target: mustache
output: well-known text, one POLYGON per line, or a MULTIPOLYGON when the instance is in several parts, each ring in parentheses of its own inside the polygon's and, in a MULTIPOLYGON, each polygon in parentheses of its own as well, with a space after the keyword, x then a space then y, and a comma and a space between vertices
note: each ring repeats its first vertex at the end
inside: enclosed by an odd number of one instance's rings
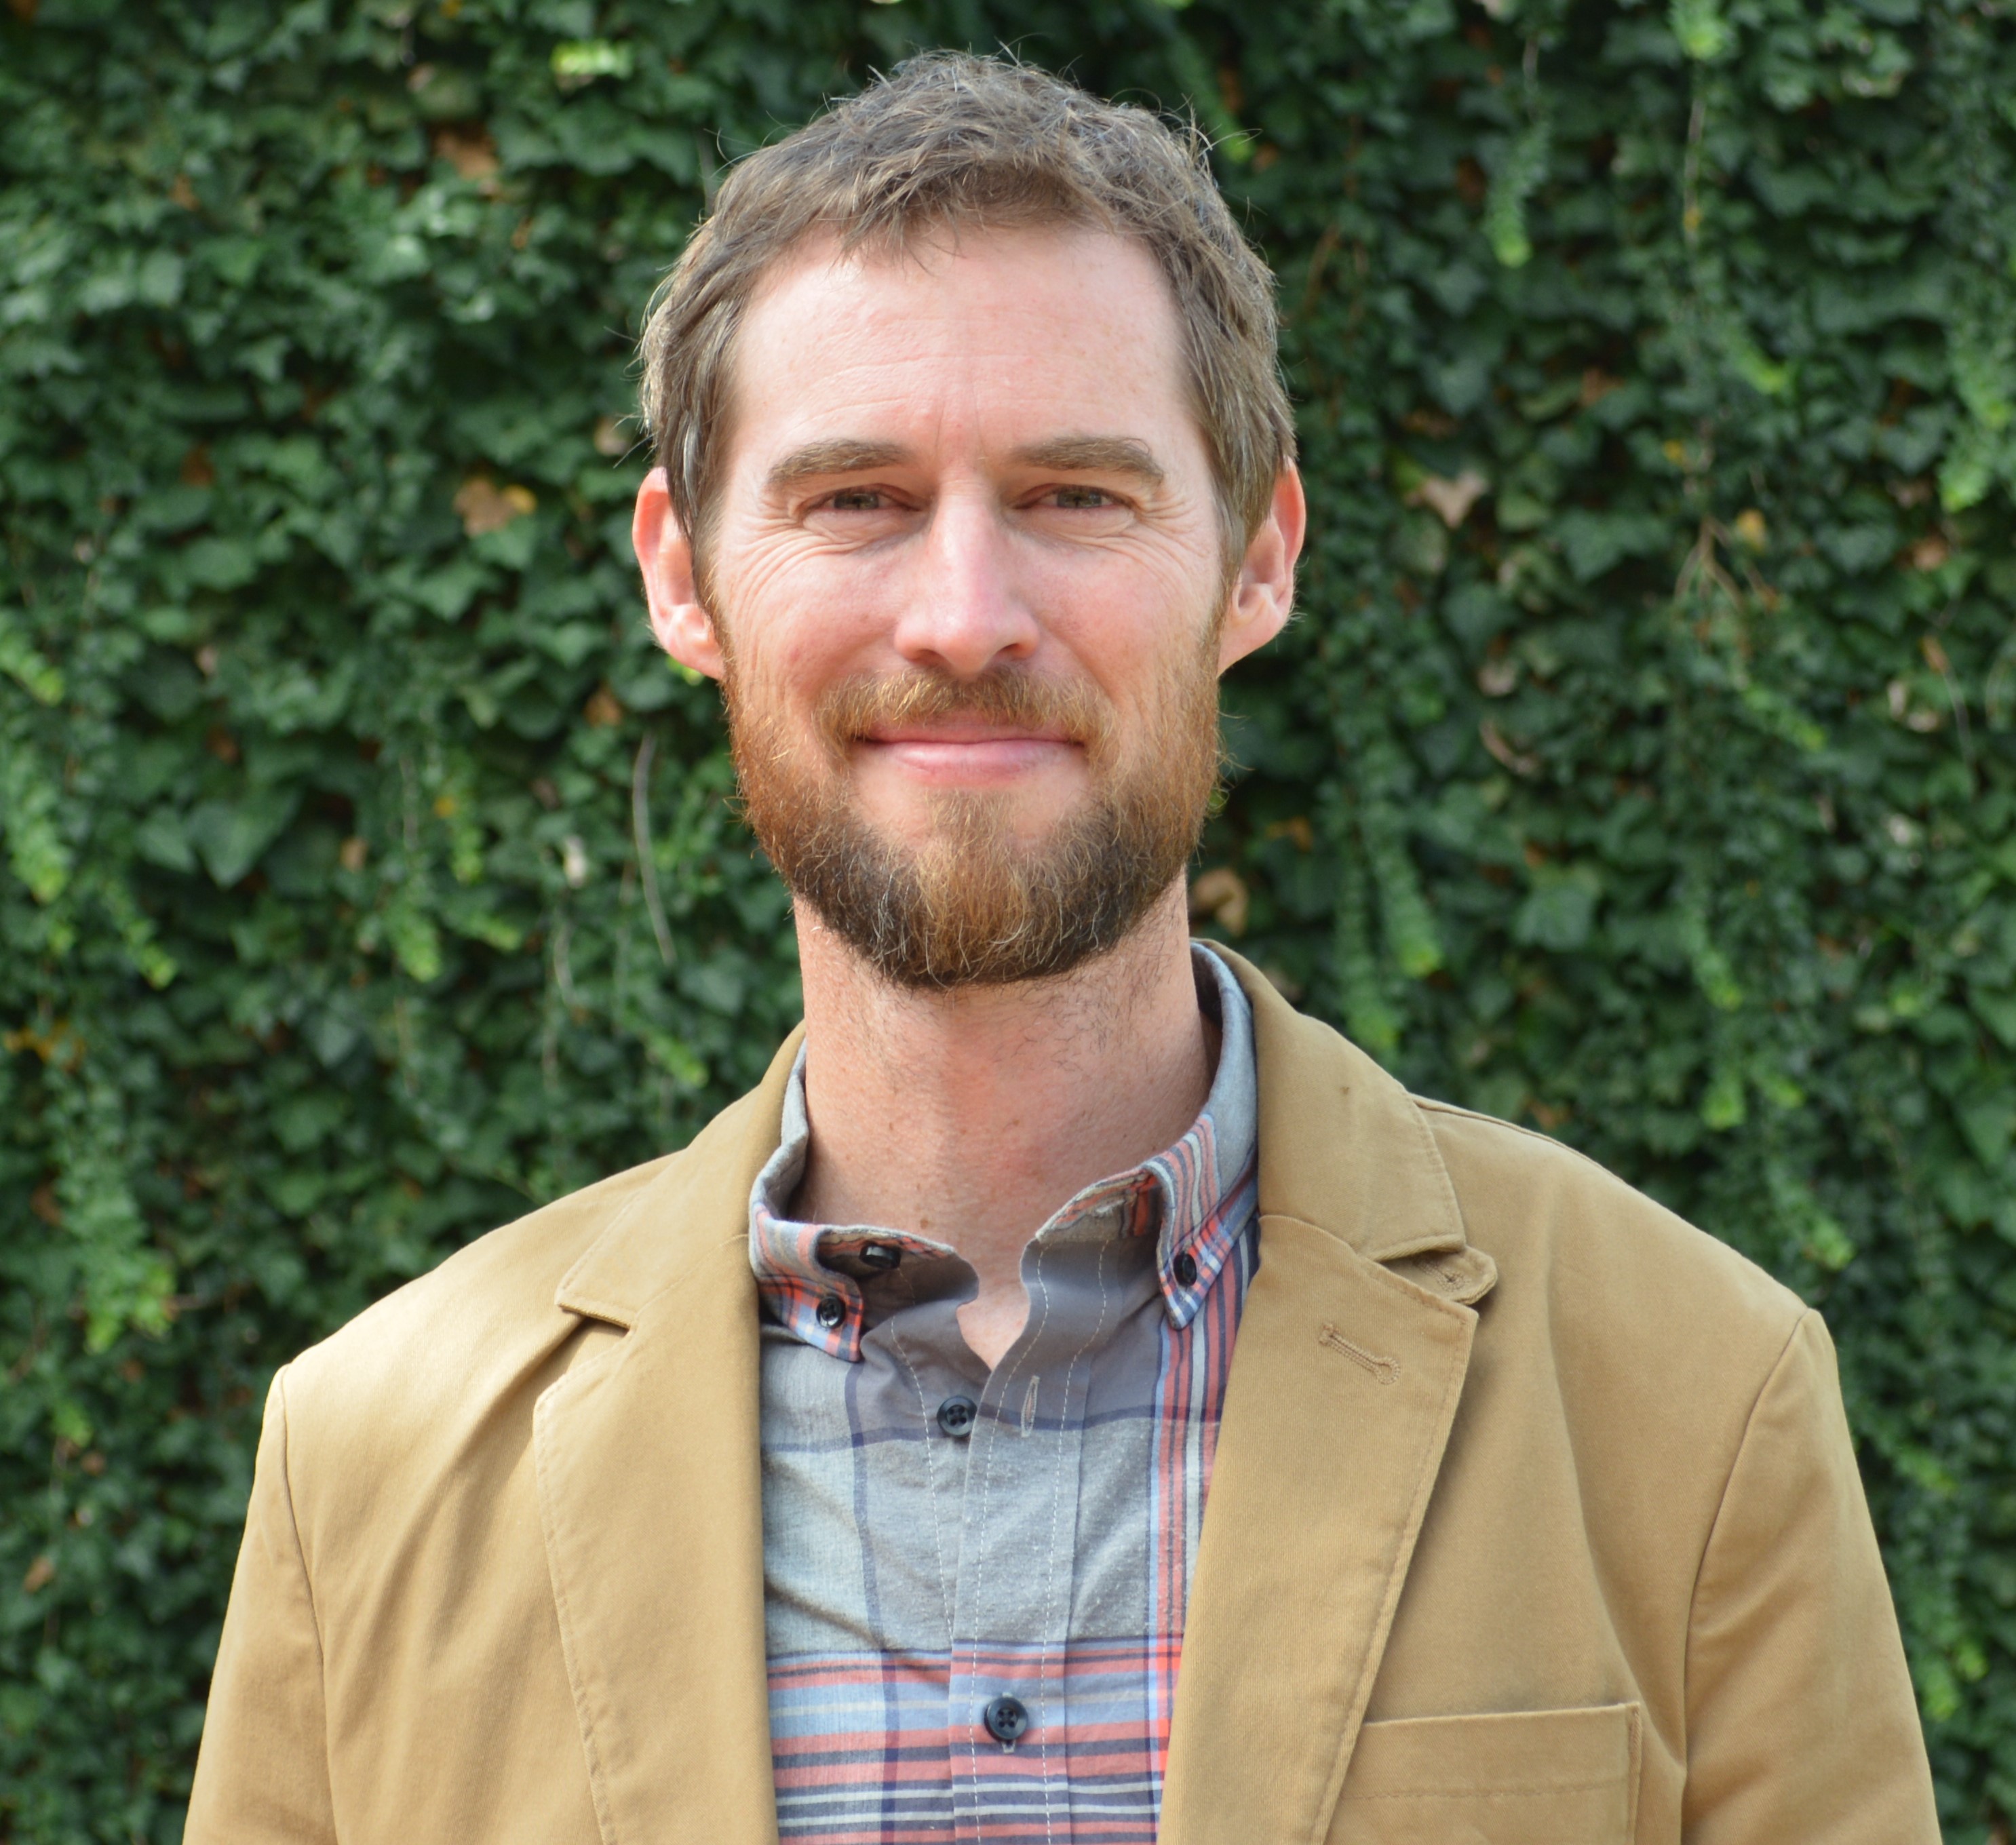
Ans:
POLYGON ((832 686, 819 700, 815 715, 821 735, 836 751, 877 730, 916 721, 967 718, 1007 728, 1025 728, 1057 732, 1096 757, 1104 752, 1114 728, 1111 703, 1094 686, 1083 681, 1062 681, 1014 667, 994 667, 970 678, 961 678, 923 667, 888 674, 859 676, 832 686))

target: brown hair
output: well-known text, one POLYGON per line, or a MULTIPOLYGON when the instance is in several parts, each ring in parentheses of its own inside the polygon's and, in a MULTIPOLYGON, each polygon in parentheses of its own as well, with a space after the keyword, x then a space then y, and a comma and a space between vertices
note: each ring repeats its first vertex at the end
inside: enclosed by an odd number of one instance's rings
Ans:
POLYGON ((675 513, 700 552, 705 545, 728 419, 734 334, 764 272, 809 234, 831 232, 848 250, 866 245, 900 251, 916 233, 962 225, 1083 225, 1139 240, 1158 262, 1178 307, 1193 407, 1209 448, 1232 566, 1265 515, 1279 469, 1294 454, 1293 419, 1279 374, 1272 275, 1240 233, 1209 174, 1207 144, 1193 126, 1178 131, 1143 109, 1100 100, 1048 74, 1001 59, 940 52, 912 59, 783 140, 740 160, 653 299, 641 341, 643 409, 675 513))

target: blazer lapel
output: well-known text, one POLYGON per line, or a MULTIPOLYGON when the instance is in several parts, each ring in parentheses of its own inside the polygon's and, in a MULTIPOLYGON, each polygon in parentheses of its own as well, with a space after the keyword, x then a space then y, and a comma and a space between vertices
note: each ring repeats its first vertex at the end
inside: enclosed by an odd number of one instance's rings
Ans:
POLYGON ((1478 1317, 1471 1304, 1496 1279, 1488 1257, 1467 1248, 1453 1189, 1420 1113, 1392 1079, 1328 1028, 1293 1012, 1251 969, 1233 960, 1255 1005, 1260 1099, 1261 1260, 1237 1335, 1191 1596, 1170 1742, 1161 1832, 1168 1845, 1208 1845, 1243 1838, 1318 1841, 1325 1836, 1367 1703, 1459 1401, 1478 1317))
POLYGON ((756 1173, 776 1143, 783 1088, 797 1045, 794 1036, 758 1089, 723 1113, 624 1210, 561 1284, 560 1305, 627 1329, 606 1354, 584 1361, 546 1391, 537 1408, 535 1453, 541 1516, 563 1646, 604 1845, 774 1845, 776 1834, 768 1721, 764 1623, 757 1296, 747 1256, 747 1197, 756 1173))

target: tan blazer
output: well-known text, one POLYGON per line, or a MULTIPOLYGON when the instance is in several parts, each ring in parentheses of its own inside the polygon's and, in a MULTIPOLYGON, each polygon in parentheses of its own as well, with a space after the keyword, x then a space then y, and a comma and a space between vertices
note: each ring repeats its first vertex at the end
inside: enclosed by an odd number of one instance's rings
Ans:
MULTIPOLYGON (((1238 1336, 1192 1599, 1170 1746, 1162 1839, 1403 1845, 1932 1845, 1939 1836, 1917 1717, 1820 1318, 1755 1268, 1553 1142, 1405 1093, 1378 1066, 1234 961, 1257 1015, 1262 1257, 1238 1336)), ((195 1784, 189 1845, 769 1845, 776 1838, 766 1714, 758 1413, 758 1307, 746 1247, 751 1182, 776 1142, 793 1045, 686 1150, 570 1196, 470 1246, 302 1356, 275 1379, 195 1784)))

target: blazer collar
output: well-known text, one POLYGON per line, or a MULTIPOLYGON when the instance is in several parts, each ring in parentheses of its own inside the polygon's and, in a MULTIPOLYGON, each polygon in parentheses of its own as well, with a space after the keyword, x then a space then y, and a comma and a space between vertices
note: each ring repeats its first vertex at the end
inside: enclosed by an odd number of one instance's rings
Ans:
POLYGON ((1215 949, 1234 969, 1252 1005, 1259 1086, 1259 1211, 1307 1223, 1369 1261, 1396 1265, 1446 1297, 1474 1301, 1487 1292, 1496 1277, 1487 1257, 1470 1250, 1456 1193, 1419 1106, 1400 1084, 1367 1055, 1330 1027, 1293 1009, 1258 970, 1230 951, 1215 949), (1462 1273, 1460 1283, 1436 1275, 1438 1265, 1462 1273), (1458 1258, 1440 1265, 1424 1259, 1439 1256, 1458 1258))
POLYGON ((778 1145, 784 1096, 805 1030, 801 1024, 787 1038, 757 1087, 714 1117, 682 1153, 667 1161, 658 1175, 635 1192, 562 1279, 556 1297, 561 1308, 633 1330, 649 1304, 662 1294, 694 1285, 694 1261, 716 1241, 737 1240, 747 1254, 749 1196, 756 1176, 778 1145))

